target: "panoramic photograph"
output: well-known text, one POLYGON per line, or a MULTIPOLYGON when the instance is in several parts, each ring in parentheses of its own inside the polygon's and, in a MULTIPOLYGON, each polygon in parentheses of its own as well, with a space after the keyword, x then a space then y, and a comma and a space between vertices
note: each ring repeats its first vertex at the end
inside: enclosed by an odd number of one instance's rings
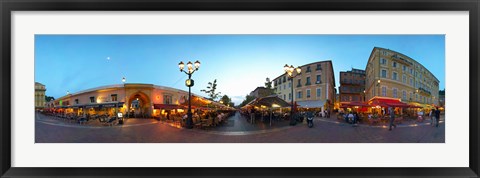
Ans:
POLYGON ((36 34, 35 38, 34 89, 35 143, 445 143, 445 35, 269 35, 265 34, 251 35, 89 35, 48 35, 36 34))

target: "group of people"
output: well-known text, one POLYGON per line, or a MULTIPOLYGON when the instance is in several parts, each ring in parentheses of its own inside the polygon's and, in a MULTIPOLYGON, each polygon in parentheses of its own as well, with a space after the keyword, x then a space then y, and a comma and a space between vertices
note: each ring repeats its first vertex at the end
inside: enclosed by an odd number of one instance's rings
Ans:
POLYGON ((440 112, 439 108, 435 108, 435 109, 430 111, 429 116, 431 120, 431 122, 432 128, 433 126, 438 127, 440 119, 440 112))
POLYGON ((349 113, 345 115, 345 120, 346 122, 354 125, 355 127, 359 119, 359 116, 357 112, 349 112, 349 113))

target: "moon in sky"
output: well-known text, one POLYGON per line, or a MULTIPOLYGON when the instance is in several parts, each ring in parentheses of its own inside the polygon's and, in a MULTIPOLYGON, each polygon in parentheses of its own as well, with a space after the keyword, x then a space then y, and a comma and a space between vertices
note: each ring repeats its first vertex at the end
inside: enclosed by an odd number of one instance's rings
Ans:
POLYGON ((110 57, 107 57, 107 60, 110 60, 110 57))

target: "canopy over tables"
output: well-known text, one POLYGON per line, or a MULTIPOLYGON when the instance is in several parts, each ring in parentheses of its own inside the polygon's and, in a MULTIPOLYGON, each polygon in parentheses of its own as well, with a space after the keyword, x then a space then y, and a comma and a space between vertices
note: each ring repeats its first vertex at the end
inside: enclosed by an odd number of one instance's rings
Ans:
POLYGON ((291 105, 282 99, 278 98, 277 95, 271 95, 265 97, 257 98, 248 103, 246 106, 254 106, 261 107, 263 106, 269 108, 285 107, 289 107, 291 105))
POLYGON ((339 107, 343 108, 358 107, 367 107, 371 106, 363 102, 355 101, 351 101, 353 102, 340 102, 341 106, 339 107))
POLYGON ((371 99, 367 102, 367 103, 372 106, 389 107, 395 107, 406 108, 410 108, 413 106, 402 102, 401 101, 401 100, 396 98, 382 97, 375 97, 371 99))
POLYGON ((311 100, 313 101, 298 101, 297 104, 299 108, 320 108, 324 106, 325 102, 326 101, 315 100, 311 100))
POLYGON ((179 109, 185 109, 187 108, 181 105, 171 104, 154 104, 154 109, 164 109, 168 110, 179 109))

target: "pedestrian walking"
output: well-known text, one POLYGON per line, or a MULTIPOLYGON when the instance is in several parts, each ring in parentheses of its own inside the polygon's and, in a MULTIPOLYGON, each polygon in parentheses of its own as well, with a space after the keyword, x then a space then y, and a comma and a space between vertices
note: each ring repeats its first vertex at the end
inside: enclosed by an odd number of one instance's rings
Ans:
POLYGON ((252 109, 250 111, 250 118, 251 124, 254 124, 255 122, 255 110, 252 106, 252 109))
POLYGON ((435 111, 435 112, 434 116, 435 114, 435 124, 437 128, 439 125, 440 115, 440 111, 437 107, 435 111))
POLYGON ((431 120, 431 126, 434 127, 435 125, 436 120, 435 117, 435 109, 432 109, 431 111, 430 109, 429 116, 431 120))
POLYGON ((387 108, 389 109, 390 119, 389 131, 393 130, 392 129, 392 125, 395 129, 396 127, 396 125, 394 123, 395 117, 395 113, 393 108, 391 107, 387 108))

